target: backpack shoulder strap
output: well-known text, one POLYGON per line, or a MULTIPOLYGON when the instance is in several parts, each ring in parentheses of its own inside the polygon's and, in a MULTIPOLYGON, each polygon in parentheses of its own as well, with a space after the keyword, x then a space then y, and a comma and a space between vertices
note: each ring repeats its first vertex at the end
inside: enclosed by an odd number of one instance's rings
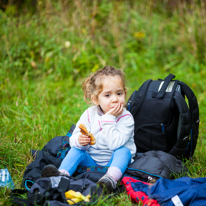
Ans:
POLYGON ((195 95, 189 86, 182 82, 179 82, 180 86, 181 84, 183 94, 186 95, 187 99, 188 99, 190 111, 191 117, 192 118, 191 121, 191 125, 197 122, 198 124, 199 122, 199 109, 197 99, 195 95))
POLYGON ((180 114, 180 130, 178 135, 177 136, 177 141, 175 145, 169 153, 175 156, 177 156, 183 152, 181 150, 185 149, 185 152, 184 157, 188 158, 192 158, 193 154, 195 150, 198 136, 199 122, 199 110, 197 101, 196 97, 190 87, 184 83, 179 81, 179 85, 181 85, 181 90, 182 94, 176 91, 174 95, 174 99, 180 114), (189 104, 188 106, 184 98, 184 97, 185 96, 186 96, 188 100, 189 104))
POLYGON ((144 101, 146 97, 149 86, 152 81, 152 79, 150 79, 148 80, 142 84, 138 91, 135 90, 129 99, 126 105, 128 110, 130 111, 134 118, 136 116, 144 101))
POLYGON ((180 116, 180 120, 179 118, 180 124, 180 129, 178 132, 177 137, 177 141, 176 143, 169 153, 177 157, 182 158, 181 155, 182 155, 182 151, 187 149, 188 144, 189 140, 190 128, 191 117, 190 116, 190 112, 186 102, 185 101, 184 97, 177 91, 175 91, 174 95, 174 99, 178 109, 180 116))
POLYGON ((199 109, 197 99, 195 95, 189 86, 182 82, 179 82, 182 88, 183 95, 186 95, 187 99, 188 99, 189 107, 191 118, 190 126, 191 134, 190 149, 190 153, 188 155, 192 158, 194 151, 196 147, 197 140, 199 132, 199 109))

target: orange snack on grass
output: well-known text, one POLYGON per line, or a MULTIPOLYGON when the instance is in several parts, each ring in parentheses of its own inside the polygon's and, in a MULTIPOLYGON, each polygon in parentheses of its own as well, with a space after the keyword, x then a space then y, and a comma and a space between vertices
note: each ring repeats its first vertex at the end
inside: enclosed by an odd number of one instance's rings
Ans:
POLYGON ((83 124, 81 124, 79 125, 80 131, 83 135, 86 135, 90 138, 91 142, 90 140, 90 145, 94 145, 96 142, 96 140, 93 134, 89 132, 88 131, 85 125, 83 124))

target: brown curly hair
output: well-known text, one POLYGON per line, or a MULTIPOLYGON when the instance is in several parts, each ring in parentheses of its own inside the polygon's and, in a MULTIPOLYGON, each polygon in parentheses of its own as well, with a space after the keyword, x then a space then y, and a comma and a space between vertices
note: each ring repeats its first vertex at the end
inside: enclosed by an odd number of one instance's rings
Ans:
POLYGON ((84 100, 88 103, 92 103, 91 99, 93 94, 97 99, 98 97, 98 96, 101 92, 103 88, 103 82, 105 77, 113 76, 111 77, 117 76, 119 77, 121 81, 125 92, 126 92, 125 81, 125 76, 124 72, 111 66, 105 66, 103 69, 99 70, 93 74, 88 77, 82 84, 82 86, 84 93, 84 100))

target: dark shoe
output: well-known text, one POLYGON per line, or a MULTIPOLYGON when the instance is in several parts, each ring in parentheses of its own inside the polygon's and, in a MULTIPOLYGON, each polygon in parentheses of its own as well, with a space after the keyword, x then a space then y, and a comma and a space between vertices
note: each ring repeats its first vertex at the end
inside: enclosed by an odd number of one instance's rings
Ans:
POLYGON ((103 190, 106 194, 111 194, 116 187, 116 183, 114 179, 109 175, 107 174, 105 174, 98 182, 99 185, 103 190))
POLYGON ((41 176, 42 178, 45 177, 57 176, 61 175, 61 174, 55 166, 51 164, 50 164, 48 165, 47 165, 43 168, 41 176))

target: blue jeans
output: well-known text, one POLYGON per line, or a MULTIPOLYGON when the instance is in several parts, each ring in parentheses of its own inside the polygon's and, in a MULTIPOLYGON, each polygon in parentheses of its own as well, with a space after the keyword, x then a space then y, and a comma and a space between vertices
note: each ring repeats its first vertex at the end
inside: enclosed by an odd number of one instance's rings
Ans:
MULTIPOLYGON (((63 169, 69 172, 70 175, 73 175, 78 166, 99 166, 91 157, 85 150, 80 150, 76 148, 72 147, 74 148, 71 148, 66 156, 63 160, 59 168, 57 169, 63 169)), ((127 166, 131 161, 131 153, 129 149, 123 146, 124 147, 119 148, 113 152, 111 159, 105 167, 115 167, 119 168, 122 173, 122 175, 125 171, 127 167, 127 166)))

